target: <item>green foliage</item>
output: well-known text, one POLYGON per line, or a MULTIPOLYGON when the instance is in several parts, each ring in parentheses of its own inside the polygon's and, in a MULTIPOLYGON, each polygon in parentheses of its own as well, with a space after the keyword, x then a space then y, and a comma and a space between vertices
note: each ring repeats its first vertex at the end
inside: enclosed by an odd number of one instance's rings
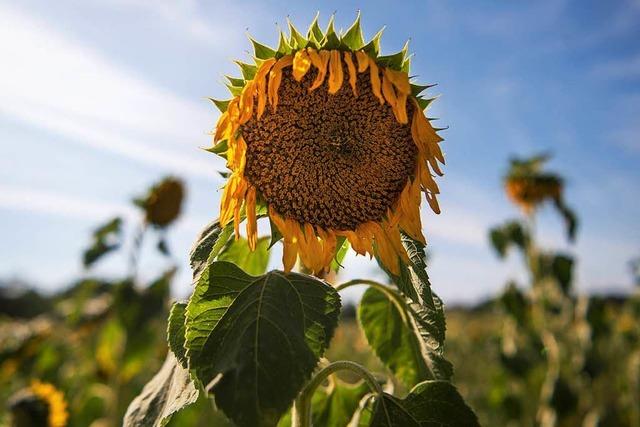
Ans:
POLYGON ((125 415, 123 423, 124 427, 144 427, 148 426, 159 427, 166 425, 174 413, 195 402, 198 398, 199 392, 190 378, 188 370, 182 367, 171 351, 169 353, 161 369, 145 386, 141 393, 131 403, 125 415))
POLYGON ((250 275, 256 275, 265 274, 269 259, 269 253, 268 249, 269 243, 269 238, 265 237, 258 239, 255 251, 250 250, 246 239, 240 238, 229 241, 225 247, 220 253, 217 259, 220 261, 227 261, 232 262, 250 275))
POLYGON ((415 386, 406 398, 399 399, 386 393, 376 401, 370 425, 372 427, 424 427, 428 426, 465 427, 479 426, 477 418, 473 412, 466 404, 456 389, 451 383, 444 381, 425 381, 415 386))
POLYGON ((186 356, 185 339, 185 319, 187 303, 183 302, 175 302, 172 307, 169 316, 167 334, 167 339, 170 351, 173 353, 177 360, 183 368, 188 368, 188 361, 186 356))
POLYGON ((205 227, 204 227, 193 246, 190 252, 190 264, 193 271, 193 277, 197 278, 209 261, 214 259, 224 247, 233 233, 233 226, 230 224, 223 228, 219 224, 218 220, 214 220, 205 227))
POLYGON ((240 426, 275 425, 311 373, 327 346, 335 328, 340 307, 340 300, 335 290, 323 282, 308 276, 292 273, 286 274, 275 271, 259 277, 249 276, 233 264, 226 262, 213 262, 201 274, 186 311, 186 345, 190 368, 201 382, 215 395, 217 405, 240 426))
POLYGON ((91 267, 98 260, 108 253, 118 249, 122 242, 122 219, 119 217, 115 217, 106 222, 105 224, 97 228, 93 233, 91 246, 84 251, 83 258, 83 264, 85 268, 91 267))
POLYGON ((365 293, 360 303, 358 311, 358 318, 369 343, 382 362, 408 387, 427 379, 446 378, 451 377, 451 366, 438 354, 430 351, 418 327, 418 323, 414 317, 418 317, 399 296, 375 288, 369 288, 365 293))
POLYGON ((491 229, 489 237, 493 247, 500 257, 505 257, 510 247, 514 246, 524 251, 528 244, 530 237, 520 221, 508 221, 502 225, 491 229))

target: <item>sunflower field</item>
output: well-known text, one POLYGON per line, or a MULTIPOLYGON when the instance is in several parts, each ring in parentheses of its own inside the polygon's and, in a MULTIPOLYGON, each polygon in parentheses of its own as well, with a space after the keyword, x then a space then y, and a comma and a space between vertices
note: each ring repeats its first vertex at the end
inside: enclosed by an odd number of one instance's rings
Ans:
MULTIPOLYGON (((449 306, 435 293, 428 273, 431 250, 421 215, 422 206, 440 215, 439 182, 445 170, 444 132, 429 114, 432 85, 414 79, 408 46, 393 54, 381 55, 381 32, 365 41, 359 16, 346 31, 337 32, 332 18, 323 30, 315 19, 305 32, 290 23, 274 48, 251 38, 253 63, 237 62, 241 75, 228 78, 229 100, 210 99, 217 110, 209 153, 222 158, 226 165, 220 206, 196 236, 189 257, 192 281, 189 298, 177 299, 171 292, 178 268, 167 238, 182 212, 187 187, 181 178, 167 175, 132 202, 138 221, 117 216, 97 225, 80 257, 87 274, 57 293, 44 295, 32 290, 0 287, 0 425, 13 427, 122 426, 357 427, 495 426, 590 427, 640 427, 640 292, 623 297, 580 295, 574 288, 574 255, 544 245, 537 216, 547 207, 556 213, 568 245, 580 236, 579 214, 566 202, 564 177, 547 169, 548 154, 512 159, 499 186, 521 215, 498 220, 487 233, 486 248, 499 259, 520 264, 525 280, 506 283, 501 293, 473 307, 449 306), (375 261, 380 274, 372 278, 343 279, 350 252, 375 261), (104 279, 93 268, 128 247, 124 277, 104 279), (165 258, 165 269, 142 274, 143 242, 152 240, 155 254, 165 258), (344 290, 357 287, 363 293, 356 303, 344 299, 344 290), (272 256, 273 247, 281 249, 282 258, 272 256)), ((631 262, 633 274, 640 287, 640 261, 631 262)))

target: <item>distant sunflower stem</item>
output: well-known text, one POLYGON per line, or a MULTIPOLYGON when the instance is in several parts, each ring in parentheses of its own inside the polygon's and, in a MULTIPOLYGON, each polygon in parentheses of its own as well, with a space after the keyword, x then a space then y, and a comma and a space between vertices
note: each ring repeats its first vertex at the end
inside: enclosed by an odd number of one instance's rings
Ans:
POLYGON ((147 226, 145 221, 139 228, 134 238, 129 261, 129 268, 130 276, 134 281, 137 274, 138 265, 143 241, 147 226))
POLYGON ((292 415, 292 427, 312 427, 311 405, 312 397, 316 389, 332 374, 341 370, 347 370, 354 373, 364 380, 373 393, 379 396, 383 393, 382 388, 374 376, 365 368, 356 362, 348 361, 337 361, 329 364, 316 373, 306 385, 300 393, 294 404, 292 415))

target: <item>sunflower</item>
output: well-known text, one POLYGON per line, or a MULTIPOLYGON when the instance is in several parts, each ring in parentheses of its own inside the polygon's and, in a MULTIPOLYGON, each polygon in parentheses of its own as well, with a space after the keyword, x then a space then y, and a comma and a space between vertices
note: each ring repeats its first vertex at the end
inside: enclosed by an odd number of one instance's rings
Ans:
POLYGON ((255 64, 239 63, 243 78, 228 77, 233 98, 227 101, 212 100, 222 112, 215 129, 211 151, 226 158, 229 171, 221 203, 220 222, 223 226, 233 221, 237 238, 240 224, 245 218, 248 244, 253 251, 257 242, 257 209, 262 208, 271 221, 272 233, 284 239, 283 265, 289 272, 298 260, 316 275, 325 273, 339 248, 345 241, 360 255, 376 256, 384 267, 393 274, 399 274, 400 263, 409 259, 402 242, 402 234, 424 243, 420 215, 421 193, 435 213, 440 212, 436 196, 440 192, 432 174, 443 175, 440 166, 445 160, 438 144, 443 140, 422 112, 432 100, 419 96, 427 87, 410 83, 407 44, 398 54, 379 56, 380 31, 366 44, 363 39, 359 16, 344 34, 336 34, 332 17, 325 32, 320 29, 316 16, 305 37, 289 22, 289 37, 280 32, 279 47, 274 50, 252 39, 255 64))
POLYGON ((563 182, 561 178, 555 174, 542 171, 543 165, 549 160, 549 156, 545 155, 541 155, 526 159, 512 159, 510 168, 504 180, 505 191, 510 199, 526 213, 530 213, 541 204, 545 201, 550 200, 556 202, 561 199, 563 190, 563 182))
POLYGON ((51 384, 34 380, 29 387, 17 393, 11 399, 10 404, 14 417, 14 424, 18 426, 26 425, 45 425, 48 427, 66 427, 69 415, 67 411, 67 405, 63 393, 57 389, 51 384))
POLYGON ((145 222, 158 228, 165 228, 175 220, 180 214, 182 204, 184 197, 184 186, 181 180, 173 177, 166 177, 152 187, 145 196, 134 200, 134 203, 144 210, 145 218, 145 222))

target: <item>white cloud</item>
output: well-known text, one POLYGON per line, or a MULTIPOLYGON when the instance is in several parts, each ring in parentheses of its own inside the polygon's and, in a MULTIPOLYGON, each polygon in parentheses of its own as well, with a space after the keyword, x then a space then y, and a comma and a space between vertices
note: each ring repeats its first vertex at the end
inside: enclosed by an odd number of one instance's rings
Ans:
POLYGON ((75 141, 113 152, 175 172, 211 177, 215 176, 212 163, 198 153, 197 146, 208 142, 205 132, 213 127, 215 116, 206 106, 185 100, 166 90, 154 86, 139 77, 111 62, 99 53, 65 37, 35 19, 4 4, 0 4, 0 57, 4 58, 0 73, 0 113, 38 127, 68 136, 75 141))

